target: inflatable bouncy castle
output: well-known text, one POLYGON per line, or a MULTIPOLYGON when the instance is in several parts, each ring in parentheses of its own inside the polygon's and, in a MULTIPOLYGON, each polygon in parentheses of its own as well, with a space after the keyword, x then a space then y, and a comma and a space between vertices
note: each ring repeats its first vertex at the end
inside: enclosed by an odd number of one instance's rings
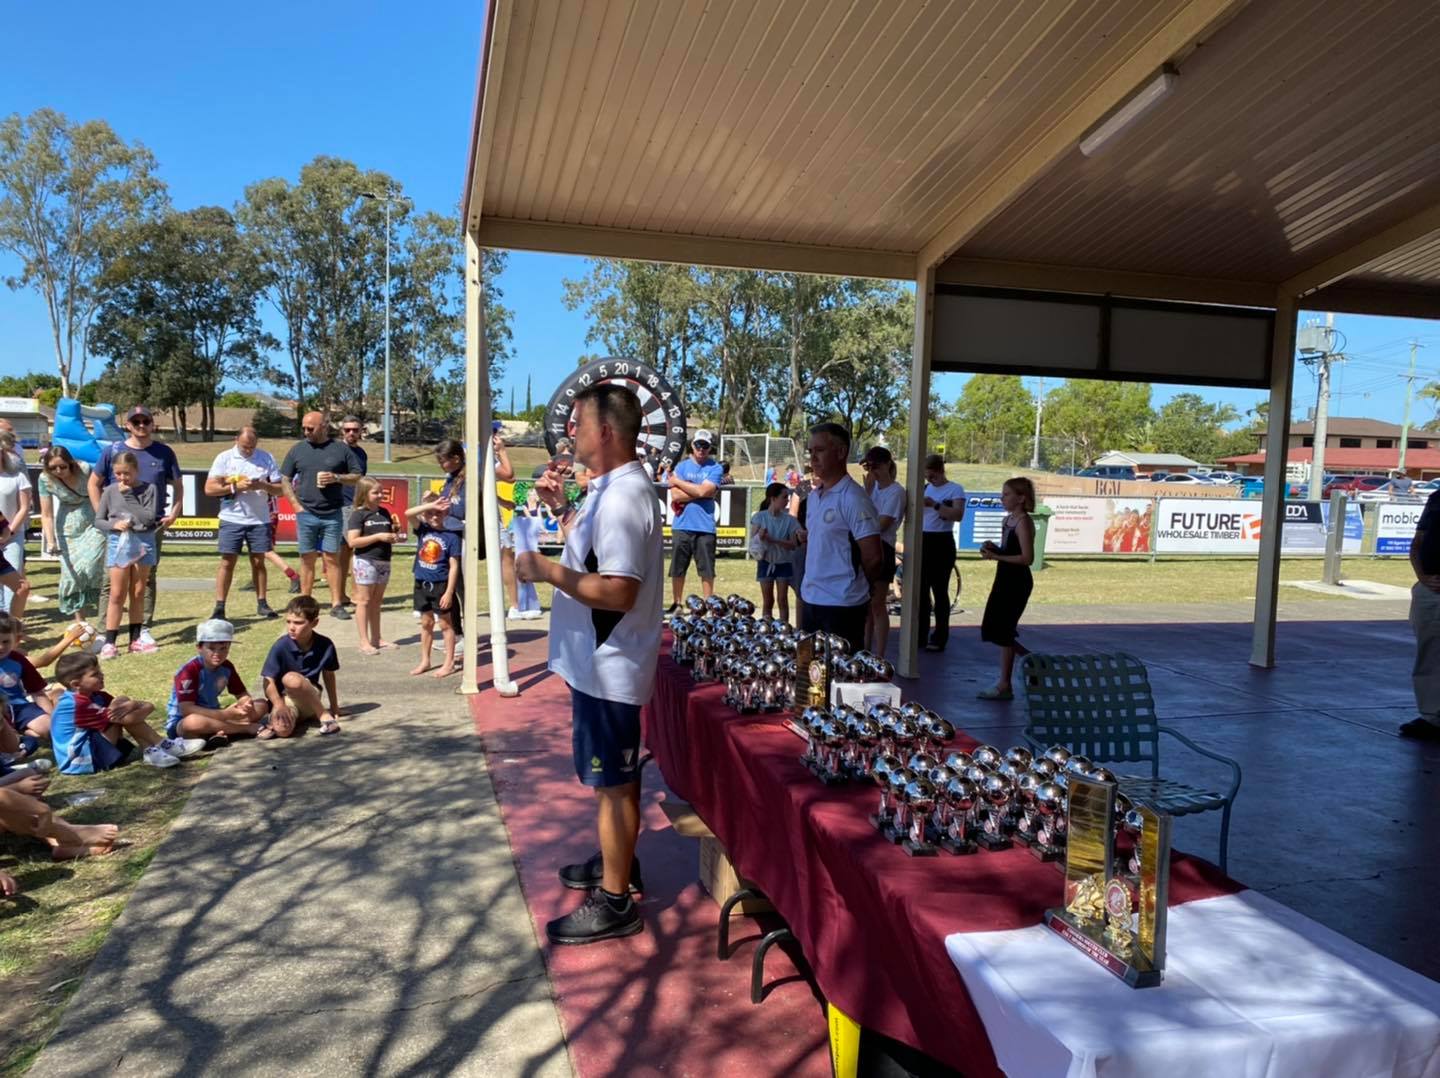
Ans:
POLYGON ((111 404, 83 405, 74 399, 62 398, 56 402, 56 412, 51 444, 65 447, 76 460, 94 464, 99 460, 102 450, 112 442, 125 440, 126 434, 116 422, 116 408, 111 404))

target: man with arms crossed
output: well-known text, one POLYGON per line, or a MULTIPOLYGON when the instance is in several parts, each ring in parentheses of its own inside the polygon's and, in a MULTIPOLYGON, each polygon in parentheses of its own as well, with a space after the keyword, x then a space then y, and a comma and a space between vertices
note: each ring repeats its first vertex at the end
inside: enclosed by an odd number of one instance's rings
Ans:
POLYGON ((321 557, 332 599, 331 616, 343 621, 352 617, 342 604, 344 593, 337 556, 344 543, 345 487, 354 485, 361 476, 361 464, 350 447, 331 438, 329 421, 321 412, 311 412, 302 417, 302 431, 305 437, 288 451, 280 469, 285 496, 295 509, 298 549, 302 559, 301 590, 303 595, 310 596, 314 585, 316 559, 321 557))
POLYGON ((932 607, 934 611, 935 624, 924 647, 928 651, 944 651, 950 631, 951 602, 948 585, 956 563, 956 546, 952 526, 961 520, 965 514, 966 497, 965 488, 946 479, 943 458, 937 453, 926 457, 924 473, 926 481, 923 498, 924 515, 918 579, 921 590, 920 614, 921 624, 929 630, 932 607))
POLYGON ((713 439, 709 430, 697 430, 691 445, 691 456, 677 463, 670 477, 672 504, 676 511, 672 526, 672 555, 671 572, 672 598, 671 613, 677 611, 684 594, 685 579, 692 556, 702 583, 703 594, 708 597, 713 594, 716 542, 715 499, 723 473, 722 466, 710 457, 713 439))
POLYGON ((248 545, 251 572, 257 595, 257 615, 266 618, 278 618, 279 614, 269 606, 266 593, 268 578, 265 562, 273 544, 269 520, 270 498, 283 492, 278 468, 271 454, 258 447, 258 436, 254 428, 246 426, 239 431, 234 447, 217 454, 205 481, 205 494, 222 499, 219 515, 219 563, 216 579, 216 600, 210 619, 226 620, 226 603, 236 564, 242 549, 248 545))
POLYGON ((641 890, 635 851, 639 825, 640 711, 651 695, 660 643, 663 571, 661 507, 634 451, 642 424, 638 398, 621 386, 602 383, 577 394, 572 415, 576 455, 590 472, 588 492, 581 508, 566 504, 563 478, 553 469, 536 481, 536 493, 556 513, 566 546, 558 564, 532 551, 516 554, 517 579, 555 587, 550 630, 549 667, 566 681, 572 692, 572 745, 578 780, 596 789, 600 852, 584 863, 562 867, 559 877, 568 888, 590 890, 580 907, 547 925, 548 938, 556 944, 585 944, 639 933, 645 927, 630 892, 641 890))
POLYGON ((821 423, 810 429, 808 452, 817 483, 805 500, 806 562, 802 590, 801 628, 806 632, 823 631, 845 637, 854 652, 865 648, 866 621, 873 589, 883 576, 879 520, 869 496, 847 473, 850 433, 837 423, 821 423))

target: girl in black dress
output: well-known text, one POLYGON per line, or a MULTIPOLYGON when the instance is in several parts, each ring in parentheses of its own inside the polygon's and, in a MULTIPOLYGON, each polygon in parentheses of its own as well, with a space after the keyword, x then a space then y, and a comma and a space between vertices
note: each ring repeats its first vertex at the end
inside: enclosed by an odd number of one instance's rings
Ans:
POLYGON ((1016 477, 1004 483, 1001 498, 1007 513, 1003 525, 1003 537, 1000 546, 989 540, 980 549, 981 558, 998 562, 992 588, 985 610, 981 628, 982 640, 1001 646, 1000 676, 995 687, 979 693, 977 698, 987 700, 1013 700, 1011 682, 1015 657, 1027 654, 1028 650, 1016 640, 1018 622, 1025 609, 1033 587, 1033 580, 1030 567, 1034 559, 1035 526, 1030 515, 1036 508, 1035 490, 1030 478, 1016 477))

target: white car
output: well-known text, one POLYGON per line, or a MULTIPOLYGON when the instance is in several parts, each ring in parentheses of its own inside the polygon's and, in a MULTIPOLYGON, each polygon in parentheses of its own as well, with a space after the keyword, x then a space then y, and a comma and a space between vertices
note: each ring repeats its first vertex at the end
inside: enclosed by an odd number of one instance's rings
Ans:
POLYGON ((1170 473, 1158 481, 1163 484, 1218 485, 1208 477, 1184 473, 1170 473))

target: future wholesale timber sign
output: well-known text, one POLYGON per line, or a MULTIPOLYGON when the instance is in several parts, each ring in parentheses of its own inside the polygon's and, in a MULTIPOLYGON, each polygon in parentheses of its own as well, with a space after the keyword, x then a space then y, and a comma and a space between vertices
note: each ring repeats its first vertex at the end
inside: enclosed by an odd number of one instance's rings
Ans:
POLYGON ((1241 499, 1193 499, 1163 498, 1159 500, 1154 531, 1156 550, 1160 553, 1221 553, 1248 554, 1258 551, 1261 528, 1260 506, 1257 502, 1241 499))

